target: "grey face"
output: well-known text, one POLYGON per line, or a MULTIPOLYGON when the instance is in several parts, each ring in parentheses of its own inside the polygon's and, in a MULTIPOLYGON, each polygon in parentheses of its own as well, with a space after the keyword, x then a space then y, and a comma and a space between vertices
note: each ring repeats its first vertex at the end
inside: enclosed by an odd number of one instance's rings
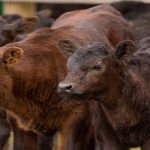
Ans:
POLYGON ((100 89, 101 91, 105 88, 103 83, 105 78, 105 71, 107 67, 107 61, 112 54, 113 50, 107 45, 103 43, 99 43, 95 42, 97 43, 92 43, 84 47, 77 49, 75 53, 72 55, 68 61, 67 65, 68 67, 68 74, 65 80, 59 84, 59 89, 61 92, 65 92, 69 94, 77 94, 79 95, 84 94, 88 94, 91 92, 98 92, 100 89), (101 87, 98 86, 101 84, 101 87))
POLYGON ((77 96, 78 98, 87 99, 91 99, 98 100, 98 101, 103 99, 109 94, 107 93, 112 93, 115 89, 114 85, 120 81, 120 70, 122 70, 123 65, 127 63, 129 58, 136 49, 136 46, 134 42, 130 40, 127 40, 120 42, 117 47, 116 50, 111 49, 109 46, 101 42, 97 43, 93 43, 81 48, 77 49, 73 55, 70 58, 68 62, 68 74, 64 81, 59 84, 59 89, 62 93, 66 93, 69 95, 77 96))

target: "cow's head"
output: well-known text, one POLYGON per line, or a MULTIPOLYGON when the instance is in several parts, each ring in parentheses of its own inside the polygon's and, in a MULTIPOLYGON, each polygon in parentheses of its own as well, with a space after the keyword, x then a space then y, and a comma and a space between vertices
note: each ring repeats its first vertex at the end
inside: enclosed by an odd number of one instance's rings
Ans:
POLYGON ((17 21, 12 24, 8 24, 3 18, 0 18, 0 46, 4 46, 4 45, 9 43, 12 42, 21 40, 26 36, 24 35, 33 31, 37 25, 39 21, 40 20, 36 17, 25 17, 27 18, 23 18, 17 21))
POLYGON ((67 64, 68 66, 68 74, 65 79, 64 81, 60 82, 59 87, 59 91, 64 92, 70 95, 85 95, 87 96, 94 93, 96 98, 96 95, 107 91, 111 85, 112 81, 116 81, 117 75, 118 74, 117 69, 117 64, 120 63, 124 62, 124 61, 129 54, 133 52, 134 48, 135 47, 133 42, 131 41, 122 41, 118 46, 115 51, 111 49, 111 47, 106 44, 101 42, 93 43, 87 45, 83 47, 77 49, 74 54, 70 57, 67 64))

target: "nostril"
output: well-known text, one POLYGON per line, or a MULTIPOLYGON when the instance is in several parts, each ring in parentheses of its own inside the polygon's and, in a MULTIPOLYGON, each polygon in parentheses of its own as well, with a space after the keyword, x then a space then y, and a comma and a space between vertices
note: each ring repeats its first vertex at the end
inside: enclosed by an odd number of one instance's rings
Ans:
POLYGON ((72 89, 72 85, 69 85, 65 87, 65 90, 69 90, 72 89))
POLYGON ((73 84, 61 83, 59 85, 59 90, 63 91, 66 90, 64 91, 68 90, 71 90, 73 86, 71 85, 73 84))
POLYGON ((70 82, 71 83, 60 82, 58 86, 58 92, 62 94, 72 95, 76 93, 76 89, 75 84, 70 82))

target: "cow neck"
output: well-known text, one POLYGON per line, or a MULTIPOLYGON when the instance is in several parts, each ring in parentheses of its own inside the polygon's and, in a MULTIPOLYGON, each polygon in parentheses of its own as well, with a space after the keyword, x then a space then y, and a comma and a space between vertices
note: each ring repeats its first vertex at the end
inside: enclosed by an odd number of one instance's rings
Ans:
MULTIPOLYGON (((115 85, 116 86, 112 86, 112 90, 110 87, 109 89, 105 96, 104 95, 103 100, 102 107, 109 121, 112 125, 114 129, 121 128, 121 127, 128 128, 132 127, 139 123, 139 122, 141 118, 141 112, 145 110, 142 109, 142 111, 139 106, 143 105, 145 105, 141 103, 142 100, 143 102, 145 98, 143 90, 144 86, 139 79, 132 70, 131 70, 127 68, 129 67, 124 64, 120 64, 118 72, 118 75, 116 79, 111 81, 111 85, 115 85), (110 104, 112 105, 106 105, 108 104, 104 102, 110 102, 108 101, 114 102, 110 104), (136 76, 137 80, 134 79, 136 76), (113 95, 112 93, 113 91, 113 95)), ((143 108, 146 110, 147 108, 144 106, 143 108)))

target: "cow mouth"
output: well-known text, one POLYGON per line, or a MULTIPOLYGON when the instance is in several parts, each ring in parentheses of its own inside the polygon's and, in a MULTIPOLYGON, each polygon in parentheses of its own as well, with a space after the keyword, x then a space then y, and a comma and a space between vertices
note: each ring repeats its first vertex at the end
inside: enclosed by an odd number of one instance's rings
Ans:
POLYGON ((70 95, 82 95, 83 93, 75 89, 71 89, 73 90, 65 90, 66 93, 70 95))
POLYGON ((83 93, 81 90, 76 87, 74 83, 67 83, 63 82, 65 83, 61 82, 63 83, 60 82, 58 86, 58 92, 63 94, 74 95, 82 95, 83 93))
POLYGON ((75 84, 71 84, 74 86, 70 86, 70 84, 62 83, 64 84, 59 84, 58 91, 63 97, 66 97, 70 99, 70 98, 75 100, 79 100, 84 101, 82 100, 86 101, 84 100, 88 101, 86 100, 91 100, 92 96, 92 93, 86 91, 81 89, 80 87, 78 88, 75 84))
POLYGON ((83 93, 79 91, 74 90, 76 89, 73 89, 69 90, 64 90, 62 91, 58 90, 58 92, 62 94, 68 95, 72 96, 70 95, 75 96, 79 96, 83 95, 83 93))
POLYGON ((69 91, 67 92, 63 92, 61 93, 62 97, 68 99, 69 100, 80 101, 85 102, 93 100, 93 96, 91 94, 74 92, 69 91))

